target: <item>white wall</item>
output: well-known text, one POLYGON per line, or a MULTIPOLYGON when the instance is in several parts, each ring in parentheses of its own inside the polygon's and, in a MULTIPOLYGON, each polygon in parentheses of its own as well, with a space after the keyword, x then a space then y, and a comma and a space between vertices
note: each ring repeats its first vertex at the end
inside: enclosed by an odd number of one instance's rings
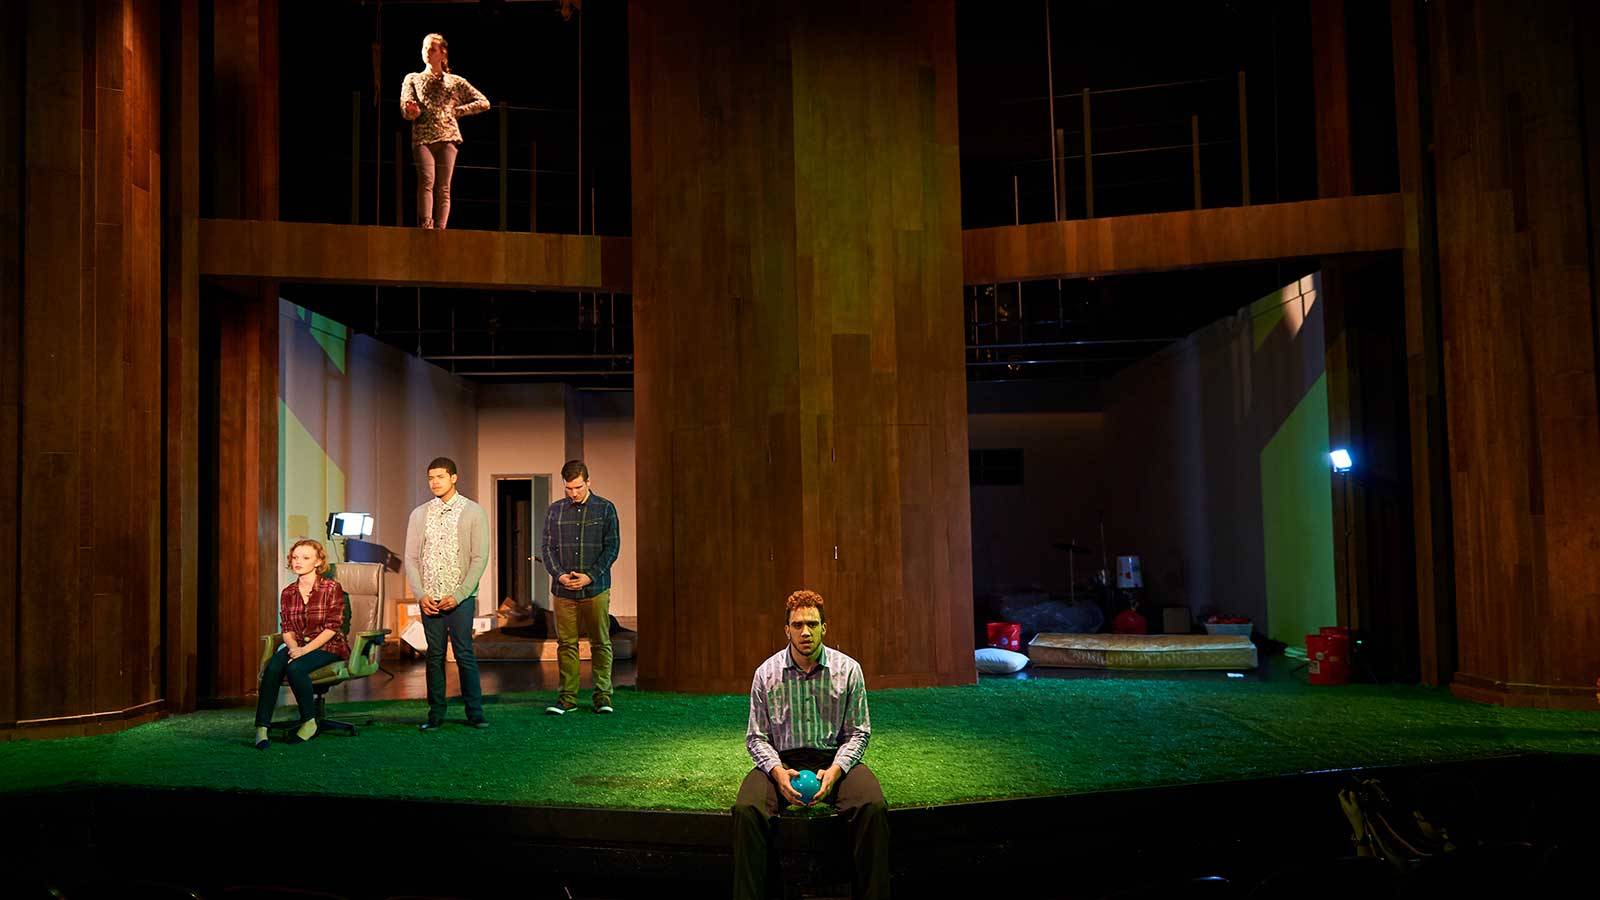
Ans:
MULTIPOLYGON (((634 395, 630 392, 583 392, 581 408, 583 458, 590 470, 592 490, 616 504, 619 517, 621 552, 612 572, 611 614, 618 616, 637 616, 637 559, 635 501, 634 395)), ((559 491, 558 483, 552 489, 559 491)))
MULTIPOLYGON (((496 476, 548 475, 554 499, 560 497, 560 469, 567 459, 582 458, 588 463, 596 491, 618 506, 623 551, 613 571, 612 614, 631 617, 637 614, 633 401, 631 392, 577 392, 563 385, 475 385, 429 363, 365 336, 349 337, 345 328, 284 301, 280 307, 280 554, 298 537, 322 538, 326 516, 333 511, 361 511, 375 514, 373 541, 402 554, 410 510, 429 498, 424 467, 438 455, 457 461, 460 491, 486 508, 491 523, 491 556, 478 590, 478 612, 489 613, 499 604, 496 476)), ((392 597, 405 595, 404 578, 393 574, 387 587, 392 597)))
MULTIPOLYGON (((473 484, 477 434, 476 389, 472 383, 366 336, 348 337, 344 327, 283 301, 280 305, 280 373, 279 532, 280 552, 298 537, 325 539, 325 516, 336 511, 371 512, 376 520, 371 540, 402 554, 410 510, 428 498, 424 467, 436 456, 449 456, 457 462, 463 484, 473 484)), ((403 578, 392 574, 387 589, 397 597, 403 590, 403 578)))
MULTIPOLYGON (((471 484, 469 496, 484 506, 490 517, 491 546, 498 531, 498 513, 494 487, 495 476, 549 475, 552 479, 552 499, 560 497, 559 471, 568 457, 566 414, 568 387, 558 384, 483 385, 478 394, 476 480, 471 484)), ((492 546, 491 559, 478 589, 478 612, 486 613, 496 608, 501 599, 498 581, 498 550, 492 546)), ((535 604, 546 605, 549 598, 534 597, 535 604)), ((534 515, 543 517, 543 510, 534 510, 534 515)))

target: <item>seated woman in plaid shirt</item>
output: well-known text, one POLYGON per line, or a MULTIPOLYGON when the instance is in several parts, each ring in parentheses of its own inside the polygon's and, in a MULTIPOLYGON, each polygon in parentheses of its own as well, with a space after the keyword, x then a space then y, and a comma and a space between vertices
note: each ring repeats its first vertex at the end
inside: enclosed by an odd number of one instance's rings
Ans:
POLYGON ((317 669, 348 657, 349 649, 343 632, 344 592, 339 582, 323 576, 328 567, 325 551, 319 542, 307 538, 294 542, 288 556, 288 566, 298 577, 280 594, 280 620, 283 641, 264 669, 259 690, 255 742, 257 750, 269 747, 268 730, 281 683, 286 676, 298 704, 301 722, 296 734, 299 741, 309 740, 316 735, 315 696, 310 676, 317 669))

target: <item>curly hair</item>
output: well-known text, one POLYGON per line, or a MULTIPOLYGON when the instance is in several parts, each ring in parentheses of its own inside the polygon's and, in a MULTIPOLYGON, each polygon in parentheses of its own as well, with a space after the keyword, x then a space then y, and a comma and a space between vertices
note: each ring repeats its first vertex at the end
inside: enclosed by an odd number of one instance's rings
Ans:
POLYGON ((317 540, 305 538, 294 542, 290 548, 286 560, 286 566, 292 570, 292 560, 294 551, 302 546, 309 546, 315 549, 317 557, 317 562, 315 570, 319 575, 324 574, 328 568, 327 555, 322 545, 317 540))
POLYGON ((815 608, 818 612, 822 622, 826 622, 826 615, 824 605, 824 598, 819 594, 810 590, 797 590, 790 594, 785 602, 786 611, 785 616, 785 623, 788 624, 794 610, 806 608, 815 608))

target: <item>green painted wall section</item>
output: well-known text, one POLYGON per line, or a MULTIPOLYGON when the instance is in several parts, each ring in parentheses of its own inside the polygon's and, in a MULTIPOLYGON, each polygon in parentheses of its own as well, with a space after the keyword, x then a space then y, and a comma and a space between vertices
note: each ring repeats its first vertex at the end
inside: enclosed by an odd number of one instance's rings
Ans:
POLYGON ((1320 376, 1260 453, 1261 488, 1269 636, 1286 644, 1290 655, 1304 656, 1304 635, 1336 622, 1331 475, 1327 459, 1329 441, 1327 384, 1325 374, 1320 376))

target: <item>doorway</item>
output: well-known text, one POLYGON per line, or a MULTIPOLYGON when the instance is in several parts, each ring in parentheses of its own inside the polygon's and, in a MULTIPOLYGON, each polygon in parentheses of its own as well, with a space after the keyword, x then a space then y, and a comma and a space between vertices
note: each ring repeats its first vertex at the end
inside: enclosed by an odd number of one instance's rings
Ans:
POLYGON ((538 559, 538 548, 542 546, 544 514, 550 503, 551 475, 504 475, 495 477, 496 582, 499 596, 495 598, 495 606, 507 612, 507 600, 521 616, 542 620, 543 615, 534 615, 534 610, 548 609, 551 579, 538 559))

